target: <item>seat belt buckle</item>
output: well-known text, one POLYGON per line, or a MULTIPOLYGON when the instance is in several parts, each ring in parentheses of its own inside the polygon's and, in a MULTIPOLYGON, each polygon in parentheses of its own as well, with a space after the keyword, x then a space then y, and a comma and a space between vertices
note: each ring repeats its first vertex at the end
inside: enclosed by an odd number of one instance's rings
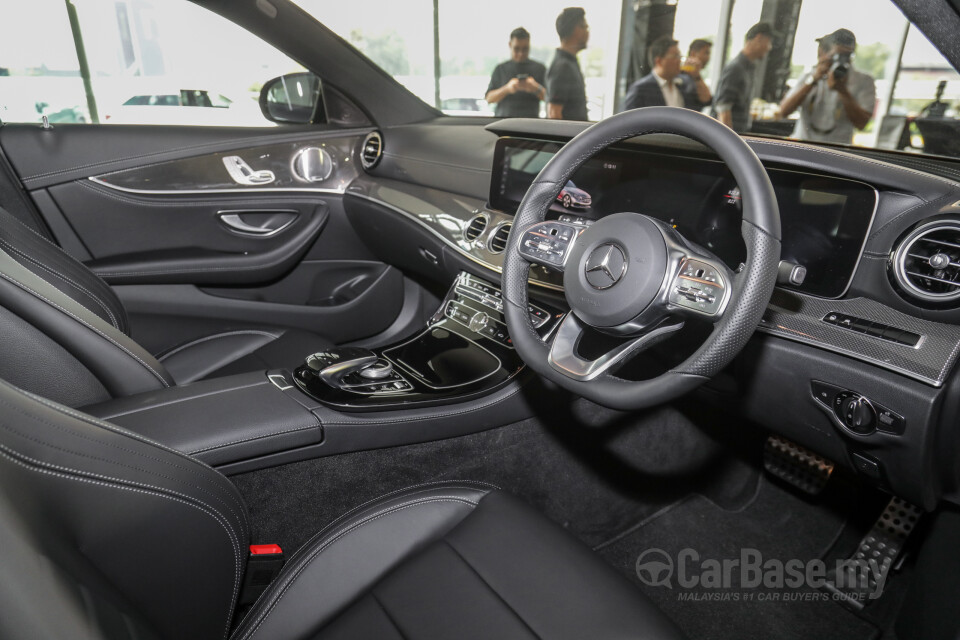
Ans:
POLYGON ((239 604, 244 605, 253 603, 266 589, 280 572, 285 563, 285 559, 281 547, 275 544, 266 544, 262 545, 250 545, 248 559, 243 586, 240 593, 239 604))

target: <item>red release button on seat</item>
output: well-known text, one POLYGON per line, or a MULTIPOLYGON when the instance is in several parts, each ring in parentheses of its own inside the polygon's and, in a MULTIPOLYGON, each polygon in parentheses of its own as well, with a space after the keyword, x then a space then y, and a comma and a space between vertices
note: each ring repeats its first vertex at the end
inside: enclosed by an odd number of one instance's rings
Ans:
POLYGON ((282 548, 275 544, 266 544, 264 545, 250 545, 249 547, 251 555, 263 555, 282 554, 282 548))

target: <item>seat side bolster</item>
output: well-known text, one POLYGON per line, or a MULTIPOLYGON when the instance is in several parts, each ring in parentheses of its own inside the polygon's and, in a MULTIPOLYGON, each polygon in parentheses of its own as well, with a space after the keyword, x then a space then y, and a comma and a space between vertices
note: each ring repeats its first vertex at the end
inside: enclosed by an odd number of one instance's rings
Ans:
MULTIPOLYGON (((53 339, 88 368, 111 394, 116 397, 171 386, 175 383, 164 367, 150 354, 128 336, 20 264, 0 248, 0 303, 53 339)), ((57 379, 55 384, 69 384, 70 380, 57 379)))
POLYGON ((339 613, 370 589, 392 569, 428 545, 441 539, 472 512, 493 487, 477 483, 450 482, 420 486, 392 494, 371 502, 332 523, 299 550, 270 587, 254 605, 232 637, 236 640, 249 640, 253 638, 304 637, 328 623, 339 613))

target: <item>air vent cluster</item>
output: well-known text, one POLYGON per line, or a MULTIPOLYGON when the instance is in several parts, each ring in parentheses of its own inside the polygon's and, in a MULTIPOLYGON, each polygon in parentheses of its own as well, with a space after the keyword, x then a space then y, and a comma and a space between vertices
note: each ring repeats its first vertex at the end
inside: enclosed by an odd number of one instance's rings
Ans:
POLYGON ((947 303, 960 301, 960 220, 939 220, 924 224, 915 229, 899 244, 894 254, 894 271, 896 279, 904 292, 912 297, 926 302, 947 303))
POLYGON ((508 223, 498 227, 491 238, 489 244, 489 248, 492 253, 502 253, 506 247, 510 230, 512 225, 508 223))
POLYGON ((468 241, 475 241, 483 232, 486 229, 488 221, 486 216, 481 214, 472 218, 467 226, 465 233, 465 236, 468 241))
POLYGON ((383 150, 383 142, 382 137, 379 132, 373 131, 366 136, 363 142, 361 152, 361 164, 365 170, 369 170, 375 167, 380 160, 383 150))

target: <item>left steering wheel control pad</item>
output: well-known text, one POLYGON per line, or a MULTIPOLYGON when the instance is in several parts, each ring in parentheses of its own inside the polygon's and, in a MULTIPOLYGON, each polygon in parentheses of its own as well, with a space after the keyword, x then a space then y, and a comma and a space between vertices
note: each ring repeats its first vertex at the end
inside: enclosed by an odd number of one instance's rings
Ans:
POLYGON ((578 317, 589 325, 600 328, 621 326, 639 316, 658 296, 664 281, 668 261, 667 248, 661 232, 655 223, 645 216, 633 213, 620 213, 603 218, 589 226, 578 238, 567 259, 564 274, 564 286, 567 302, 578 317))

